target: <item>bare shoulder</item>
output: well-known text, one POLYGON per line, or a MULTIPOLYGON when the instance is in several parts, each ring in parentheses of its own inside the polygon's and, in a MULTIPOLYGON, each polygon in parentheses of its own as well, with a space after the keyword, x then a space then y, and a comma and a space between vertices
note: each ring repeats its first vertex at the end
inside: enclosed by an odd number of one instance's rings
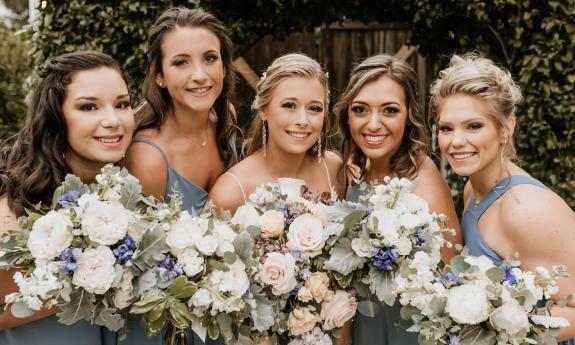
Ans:
POLYGON ((229 210, 234 213, 237 208, 245 203, 244 197, 245 189, 243 180, 241 171, 244 170, 240 167, 237 166, 241 164, 240 162, 221 175, 217 180, 208 195, 208 199, 218 208, 229 210))
POLYGON ((0 197, 0 234, 1 234, 10 230, 18 230, 19 226, 16 215, 12 212, 8 205, 8 198, 4 195, 0 197))
POLYGON ((138 178, 142 187, 144 194, 148 195, 152 195, 157 198, 161 198, 165 195, 168 176, 168 166, 162 153, 155 147, 149 144, 142 142, 133 142, 128 149, 126 153, 126 157, 122 160, 120 164, 126 167, 131 174, 138 178))
POLYGON ((343 161, 341 157, 337 153, 333 151, 325 151, 324 156, 328 170, 329 175, 332 182, 333 187, 335 188, 339 198, 344 198, 345 196, 346 177, 344 173, 342 173, 343 161))
POLYGON ((451 193, 447 184, 440 172, 431 159, 426 156, 419 168, 415 187, 413 191, 414 193, 427 200, 430 205, 437 199, 446 199, 452 200, 451 193))

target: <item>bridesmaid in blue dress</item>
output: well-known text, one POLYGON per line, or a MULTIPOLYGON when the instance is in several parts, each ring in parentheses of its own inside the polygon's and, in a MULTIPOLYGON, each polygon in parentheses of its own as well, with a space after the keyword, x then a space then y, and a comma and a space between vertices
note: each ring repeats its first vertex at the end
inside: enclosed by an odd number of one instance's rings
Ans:
MULTIPOLYGON (((564 298, 575 291, 575 214, 559 196, 511 161, 516 157, 513 139, 516 105, 521 99, 521 91, 518 85, 513 81, 509 72, 495 65, 492 61, 473 54, 461 56, 453 56, 449 67, 442 71, 432 87, 432 109, 438 129, 438 143, 443 156, 457 174, 469 178, 464 194, 466 205, 462 219, 464 240, 473 255, 486 255, 496 264, 518 252, 524 269, 533 271, 537 266, 549 267, 560 264, 566 265, 572 276, 559 281, 560 292, 552 298, 564 298)), ((553 309, 553 315, 566 318, 570 323, 570 327, 562 329, 558 338, 563 345, 575 345, 575 304, 566 307, 553 309)))
MULTIPOLYGON (((374 183, 383 182, 384 176, 408 178, 415 181, 414 193, 426 200, 433 211, 448 215, 448 225, 456 231, 456 235, 448 239, 454 244, 462 242, 461 235, 450 191, 437 168, 429 156, 429 146, 430 136, 421 113, 417 93, 417 80, 416 73, 410 65, 403 61, 388 55, 376 55, 366 59, 353 68, 349 83, 334 108, 338 120, 339 130, 343 137, 342 144, 343 159, 347 163, 345 173, 349 183, 346 194, 346 200, 357 201, 360 195, 357 183, 361 181, 374 183)), ((380 344, 401 345, 418 344, 417 333, 405 332, 408 323, 401 324, 400 306, 397 302, 393 307, 383 306, 373 319, 357 313, 353 321, 353 344, 365 345, 380 344)), ((453 248, 443 248, 442 258, 447 261, 454 253, 453 248)))
MULTIPOLYGON (((144 193, 167 201, 175 190, 183 195, 184 208, 191 213, 200 214, 206 201, 208 192, 220 175, 229 167, 237 162, 234 139, 239 135, 235 114, 230 102, 235 89, 235 77, 232 65, 232 44, 222 23, 211 14, 199 9, 171 8, 159 16, 149 31, 147 46, 149 65, 143 88, 143 92, 146 102, 136 111, 137 133, 124 161, 125 165, 132 174, 139 178, 144 193)), ((162 334, 149 338, 139 317, 130 317, 128 324, 129 337, 121 342, 116 335, 106 334, 106 344, 137 345, 162 344, 162 334)), ((204 343, 191 331, 188 338, 196 345, 204 343)), ((206 338, 206 344, 224 343, 206 338)))
MULTIPOLYGON (((38 71, 40 81, 33 93, 28 113, 18 134, 2 148, 0 160, 0 233, 18 229, 17 217, 22 216, 25 208, 31 208, 39 202, 50 206, 55 188, 60 185, 67 173, 73 173, 87 183, 94 182, 95 177, 106 163, 117 162, 123 157, 131 141, 134 125, 134 118, 127 86, 118 63, 109 56, 98 52, 85 51, 66 54, 49 59, 38 71)), ((71 344, 101 345, 100 327, 81 321, 69 326, 59 323, 56 316, 57 308, 39 311, 27 318, 15 318, 9 309, 0 314, 0 345, 62 345, 71 344)), ((0 300, 4 301, 5 295, 18 290, 12 280, 13 271, 0 270, 0 300)))

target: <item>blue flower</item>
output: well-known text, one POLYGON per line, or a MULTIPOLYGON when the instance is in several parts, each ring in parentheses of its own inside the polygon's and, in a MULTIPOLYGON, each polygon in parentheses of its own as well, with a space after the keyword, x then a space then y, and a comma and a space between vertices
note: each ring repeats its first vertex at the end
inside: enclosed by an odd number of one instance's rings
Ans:
POLYGON ((443 283, 448 283, 448 282, 456 285, 461 283, 461 278, 458 276, 450 272, 446 272, 448 273, 442 273, 440 277, 440 281, 443 283))
POLYGON ((119 260, 121 264, 125 264, 127 262, 132 261, 133 255, 136 248, 136 244, 133 238, 127 236, 112 248, 112 251, 115 257, 119 260))
POLYGON ((72 190, 74 191, 69 191, 65 193, 58 198, 58 202, 63 208, 67 209, 75 206, 75 201, 79 198, 80 194, 78 191, 72 190))
POLYGON ((376 254, 372 256, 371 260, 374 267, 381 271, 392 271, 397 269, 397 264, 398 254, 391 248, 387 247, 376 252, 376 254))
POLYGON ((170 281, 179 275, 183 274, 183 271, 180 265, 176 262, 175 258, 168 255, 164 259, 159 262, 158 267, 159 275, 162 282, 166 283, 170 281))
POLYGON ((421 246, 425 244, 427 241, 427 236, 425 233, 423 228, 421 227, 419 227, 415 235, 416 235, 416 243, 414 243, 418 246, 421 246))
POLYGON ((450 335, 452 336, 448 336, 448 338, 447 345, 459 345, 461 344, 460 339, 459 337, 455 335, 450 335))
POLYGON ((65 273, 69 274, 75 272, 77 268, 77 260, 82 252, 81 248, 70 248, 65 249, 60 255, 60 267, 65 273))
POLYGON ((512 271, 512 267, 507 265, 503 265, 502 267, 504 271, 505 276, 502 282, 507 282, 511 285, 513 285, 517 284, 517 279, 513 273, 512 271))

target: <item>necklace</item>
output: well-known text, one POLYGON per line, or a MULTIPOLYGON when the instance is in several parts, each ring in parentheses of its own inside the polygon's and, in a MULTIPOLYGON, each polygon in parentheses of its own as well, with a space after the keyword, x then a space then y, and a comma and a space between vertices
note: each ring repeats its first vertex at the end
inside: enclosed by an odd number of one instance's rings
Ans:
MULTIPOLYGON (((208 119, 207 117, 206 122, 203 138, 203 139, 200 145, 204 149, 207 145, 208 131, 210 119, 211 111, 208 115, 208 119)), ((193 143, 195 140, 195 139, 185 134, 176 126, 175 127, 175 128, 179 133, 181 135, 187 139, 192 141, 193 143)))

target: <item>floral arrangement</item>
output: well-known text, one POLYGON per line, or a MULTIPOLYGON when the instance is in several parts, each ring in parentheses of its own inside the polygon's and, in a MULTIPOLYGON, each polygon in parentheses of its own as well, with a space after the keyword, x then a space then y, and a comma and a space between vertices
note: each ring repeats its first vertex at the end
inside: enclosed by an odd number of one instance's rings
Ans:
POLYGON ((326 211, 331 195, 327 194, 317 195, 311 194, 301 180, 289 179, 280 179, 276 182, 262 185, 250 196, 251 203, 241 206, 231 220, 252 236, 252 242, 249 248, 244 248, 246 256, 251 257, 250 270, 251 284, 249 293, 252 303, 252 308, 248 325, 253 339, 270 336, 273 343, 288 343, 292 345, 315 344, 332 344, 332 337, 336 335, 338 329, 355 314, 357 307, 356 299, 353 293, 341 287, 321 269, 325 260, 325 227, 329 222, 329 217, 326 211))
POLYGON ((408 277, 402 283, 404 291, 401 295, 402 317, 415 323, 407 331, 419 332, 420 344, 446 344, 450 345, 463 344, 556 344, 557 328, 569 326, 569 322, 563 318, 549 316, 549 311, 555 304, 549 298, 558 291, 557 279, 566 275, 565 266, 557 266, 550 270, 538 266, 534 272, 524 271, 520 268, 520 262, 516 259, 497 266, 486 256, 468 256, 465 248, 463 253, 453 257, 450 264, 435 272, 429 270, 425 262, 429 259, 426 253, 418 253, 417 259, 410 264, 408 277))
POLYGON ((359 311, 366 316, 374 316, 382 302, 390 306, 394 304, 397 296, 401 291, 401 281, 408 272, 409 265, 417 258, 417 253, 425 253, 429 259, 426 263, 428 269, 434 271, 440 261, 440 248, 447 243, 443 237, 443 233, 454 231, 445 227, 445 216, 430 212, 427 203, 421 198, 411 192, 413 182, 407 179, 386 178, 384 184, 374 186, 363 183, 361 187, 361 195, 360 202, 336 202, 326 210, 330 216, 330 223, 326 228, 327 246, 330 255, 324 267, 343 287, 353 286, 364 300, 359 303, 359 311), (375 294, 377 301, 372 300, 370 293, 375 294))

